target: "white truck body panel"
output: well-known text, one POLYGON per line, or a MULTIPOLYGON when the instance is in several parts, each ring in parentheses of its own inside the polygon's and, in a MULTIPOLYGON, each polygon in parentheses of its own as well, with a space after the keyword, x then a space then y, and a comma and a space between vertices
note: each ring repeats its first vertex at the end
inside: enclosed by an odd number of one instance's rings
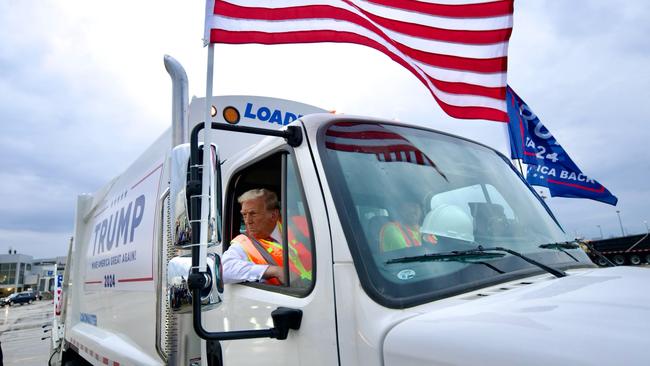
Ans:
MULTIPOLYGON (((162 236, 160 197, 168 187, 169 167, 168 157, 171 150, 171 131, 167 130, 123 173, 93 195, 80 195, 77 209, 72 259, 69 263, 70 280, 66 306, 65 337, 67 344, 88 361, 98 365, 115 362, 121 365, 143 365, 164 364, 156 348, 157 302, 166 295, 160 294, 159 260, 162 236)), ((277 129, 304 114, 325 111, 314 106, 275 98, 243 96, 214 96, 213 103, 219 110, 219 106, 233 106, 241 111, 240 125, 277 129)), ((242 139, 239 133, 221 131, 214 139, 219 146, 221 159, 230 163, 239 151, 247 149, 263 138, 255 135, 242 139)), ((195 98, 190 107, 190 126, 196 125, 202 118, 205 98, 195 98)), ((222 115, 217 114, 215 122, 226 123, 222 115)), ((270 316, 268 310, 263 308, 265 316, 270 316)))
POLYGON ((67 300, 66 327, 66 340, 97 364, 102 364, 104 357, 108 360, 117 360, 122 364, 150 364, 158 358, 152 338, 155 334, 156 320, 156 295, 155 286, 159 241, 158 196, 165 180, 164 163, 169 144, 169 132, 163 135, 138 159, 122 174, 93 196, 92 202, 87 211, 78 211, 70 279, 71 293, 67 300))

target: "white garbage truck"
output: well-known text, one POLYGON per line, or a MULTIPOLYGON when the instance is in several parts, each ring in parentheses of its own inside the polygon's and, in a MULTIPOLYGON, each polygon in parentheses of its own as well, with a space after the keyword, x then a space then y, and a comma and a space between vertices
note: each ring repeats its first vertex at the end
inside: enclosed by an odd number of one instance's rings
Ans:
POLYGON ((650 285, 648 268, 596 267, 578 244, 571 242, 546 204, 517 172, 507 157, 487 146, 421 126, 387 120, 331 113, 308 105, 271 98, 235 96, 212 97, 212 120, 204 123, 205 97, 188 102, 186 73, 174 59, 166 55, 165 64, 173 82, 172 126, 126 169, 97 192, 78 196, 74 232, 52 338, 51 364, 134 365, 615 365, 647 365, 650 346, 650 291, 638 291, 650 285), (277 233, 283 249, 280 264, 287 280, 281 285, 263 282, 223 283, 221 257, 233 238, 246 230, 237 197, 254 187, 275 191, 281 204, 277 233), (206 125, 213 137, 203 144, 206 125))

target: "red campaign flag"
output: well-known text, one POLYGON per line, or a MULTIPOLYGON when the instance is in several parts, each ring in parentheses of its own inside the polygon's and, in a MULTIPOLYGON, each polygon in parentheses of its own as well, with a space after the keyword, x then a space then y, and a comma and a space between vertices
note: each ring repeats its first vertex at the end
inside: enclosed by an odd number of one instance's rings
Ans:
POLYGON ((248 43, 272 44, 335 42, 360 44, 380 51, 407 69, 425 85, 443 110, 452 117, 463 119, 480 119, 507 122, 506 93, 507 50, 512 28, 513 0, 490 1, 480 0, 459 0, 453 1, 445 0, 321 0, 208 0, 205 28, 205 43, 243 44, 248 43))

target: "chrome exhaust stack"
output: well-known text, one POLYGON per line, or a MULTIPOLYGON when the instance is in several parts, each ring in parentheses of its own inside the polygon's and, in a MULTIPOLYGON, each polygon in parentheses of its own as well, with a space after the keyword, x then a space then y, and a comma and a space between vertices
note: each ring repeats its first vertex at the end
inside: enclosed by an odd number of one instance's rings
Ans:
POLYGON ((178 263, 184 263, 183 258, 189 251, 175 245, 178 227, 172 218, 180 199, 180 206, 184 206, 184 199, 186 180, 187 163, 189 159, 189 112, 188 77, 182 65, 170 55, 164 55, 164 66, 172 80, 172 124, 170 154, 170 188, 161 198, 161 211, 160 222, 163 229, 160 239, 159 268, 159 279, 157 301, 158 306, 156 350, 166 365, 191 365, 191 361, 201 357, 201 340, 193 330, 193 320, 191 312, 186 310, 187 306, 182 306, 185 311, 178 311, 186 299, 182 296, 182 277, 188 278, 189 270, 183 275, 183 268, 176 268, 178 263))
POLYGON ((180 63, 175 59, 168 55, 164 55, 164 63, 165 67, 172 80, 172 148, 181 144, 189 142, 188 111, 189 106, 188 85, 188 80, 186 72, 180 63))

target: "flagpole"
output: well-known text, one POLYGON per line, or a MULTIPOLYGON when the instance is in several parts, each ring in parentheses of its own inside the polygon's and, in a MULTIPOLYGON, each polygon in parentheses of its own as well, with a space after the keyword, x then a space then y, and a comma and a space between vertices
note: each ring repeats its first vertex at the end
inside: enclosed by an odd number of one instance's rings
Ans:
POLYGON ((209 43, 208 48, 207 69, 206 88, 205 107, 203 137, 203 163, 202 161, 203 170, 202 179, 201 220, 199 256, 199 272, 206 272, 206 258, 208 234, 208 225, 210 206, 209 204, 210 182, 211 147, 212 138, 211 137, 211 104, 213 83, 214 43, 209 43))
POLYGON ((521 161, 523 160, 519 159, 515 159, 517 160, 521 175, 525 177, 524 174, 524 172, 523 167, 521 161))

